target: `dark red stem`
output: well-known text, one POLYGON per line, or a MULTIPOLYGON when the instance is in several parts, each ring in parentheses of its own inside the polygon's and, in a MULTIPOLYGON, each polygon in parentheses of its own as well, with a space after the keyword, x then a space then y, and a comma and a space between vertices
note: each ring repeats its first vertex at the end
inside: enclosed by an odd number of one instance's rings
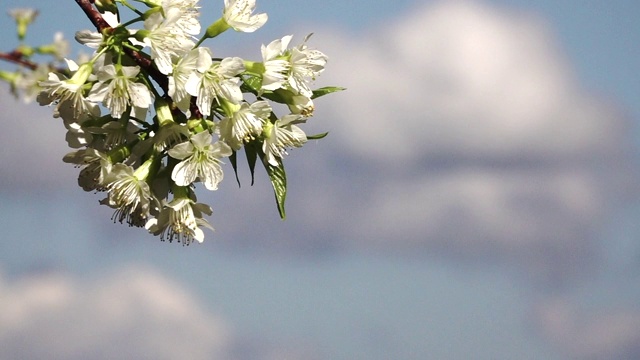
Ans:
POLYGON ((0 59, 2 59, 28 68, 32 70, 34 70, 37 68, 37 64, 28 60, 24 59, 22 54, 20 52, 16 51, 12 51, 11 53, 6 53, 0 52, 0 59))
POLYGON ((91 0, 76 0, 76 2, 81 8, 87 16, 91 21, 98 31, 102 33, 103 30, 110 28, 108 24, 97 10, 97 9, 93 7, 91 0))
MULTIPOLYGON (((144 56, 139 52, 129 48, 125 47, 124 50, 126 54, 130 57, 142 68, 143 68, 160 87, 166 94, 168 91, 168 80, 166 76, 158 71, 150 59, 144 56)), ((92 0, 75 0, 99 32, 102 33, 109 32, 111 28, 107 22, 104 19, 100 13, 92 4, 92 0)))

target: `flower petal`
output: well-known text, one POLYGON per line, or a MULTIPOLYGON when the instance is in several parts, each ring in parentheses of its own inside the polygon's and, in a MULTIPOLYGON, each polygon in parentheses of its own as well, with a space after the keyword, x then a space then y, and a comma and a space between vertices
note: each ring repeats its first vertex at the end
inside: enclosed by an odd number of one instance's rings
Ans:
POLYGON ((187 186, 194 182, 196 178, 197 174, 197 163, 190 161, 190 158, 179 162, 174 168, 172 172, 171 179, 179 186, 187 186))

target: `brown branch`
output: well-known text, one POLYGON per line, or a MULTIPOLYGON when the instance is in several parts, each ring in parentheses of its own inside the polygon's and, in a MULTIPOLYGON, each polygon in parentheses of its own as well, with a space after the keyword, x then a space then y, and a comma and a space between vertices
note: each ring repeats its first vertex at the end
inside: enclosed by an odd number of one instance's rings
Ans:
POLYGON ((153 64, 150 58, 147 57, 137 51, 127 47, 124 48, 125 53, 130 57, 142 68, 148 73, 151 77, 161 88, 165 94, 168 93, 168 80, 167 76, 161 73, 153 64))
POLYGON ((31 61, 24 59, 23 54, 15 50, 9 53, 0 52, 0 59, 26 67, 32 70, 34 70, 37 68, 37 64, 31 61))
MULTIPOLYGON (((125 47, 124 48, 125 53, 135 61, 137 65, 144 69, 151 77, 162 89, 166 94, 168 91, 168 80, 166 76, 158 71, 150 59, 139 52, 129 48, 125 47)), ((99 12, 92 4, 92 0, 75 0, 99 32, 102 33, 108 32, 112 29, 99 12)))
POLYGON ((97 9, 92 6, 92 1, 88 0, 75 0, 76 2, 81 8, 96 28, 101 34, 105 30, 110 28, 109 24, 108 24, 97 10, 97 9))
MULTIPOLYGON (((152 60, 145 56, 140 52, 127 47, 123 47, 126 54, 134 60, 136 64, 146 71, 149 75, 160 87, 166 95, 168 92, 168 80, 167 76, 161 73, 153 64, 152 60)), ((100 33, 108 32, 111 28, 98 11, 92 4, 93 0, 75 0, 100 33)), ((195 102, 195 97, 192 97, 190 107, 192 117, 203 118, 195 102)))

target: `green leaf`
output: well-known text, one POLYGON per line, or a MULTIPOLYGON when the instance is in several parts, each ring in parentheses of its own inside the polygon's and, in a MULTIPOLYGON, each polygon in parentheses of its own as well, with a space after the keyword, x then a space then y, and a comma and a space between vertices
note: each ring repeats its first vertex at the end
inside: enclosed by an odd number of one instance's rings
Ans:
POLYGON ((285 213, 286 185, 286 174, 283 165, 282 160, 278 157, 278 166, 273 166, 267 162, 263 162, 266 170, 271 180, 274 191, 276 202, 281 219, 285 220, 286 216, 285 213))
POLYGON ((232 166, 235 173, 236 180, 238 184, 239 187, 241 187, 240 181, 238 176, 237 165, 237 152, 235 151, 233 151, 229 158, 230 161, 232 166))
POLYGON ((307 136, 307 140, 316 140, 321 139, 327 136, 328 134, 328 132, 323 133, 314 135, 309 135, 307 136))
POLYGON ((257 94, 262 85, 262 78, 254 76, 247 76, 243 77, 243 83, 241 86, 242 91, 245 92, 249 92, 255 94, 257 94))
POLYGON ((254 184, 254 174, 255 166, 258 154, 258 150, 260 150, 260 144, 254 141, 247 143, 244 147, 246 156, 251 175, 251 186, 255 185, 254 184))
POLYGON ((312 93, 311 99, 313 99, 332 93, 346 90, 346 88, 340 87, 335 87, 331 86, 329 87, 325 87, 314 90, 312 93))
POLYGON ((260 96, 263 98, 265 98, 274 102, 280 103, 282 104, 286 104, 286 99, 281 96, 278 92, 265 92, 260 96))

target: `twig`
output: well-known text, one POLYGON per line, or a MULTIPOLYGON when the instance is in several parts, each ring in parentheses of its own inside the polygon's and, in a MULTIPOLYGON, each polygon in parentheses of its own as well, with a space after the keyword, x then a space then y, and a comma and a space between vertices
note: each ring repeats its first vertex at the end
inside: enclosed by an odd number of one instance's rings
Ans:
POLYGON ((13 51, 9 53, 0 52, 0 59, 20 65, 28 68, 32 70, 34 70, 37 68, 37 64, 31 61, 24 59, 22 54, 17 51, 13 51))

